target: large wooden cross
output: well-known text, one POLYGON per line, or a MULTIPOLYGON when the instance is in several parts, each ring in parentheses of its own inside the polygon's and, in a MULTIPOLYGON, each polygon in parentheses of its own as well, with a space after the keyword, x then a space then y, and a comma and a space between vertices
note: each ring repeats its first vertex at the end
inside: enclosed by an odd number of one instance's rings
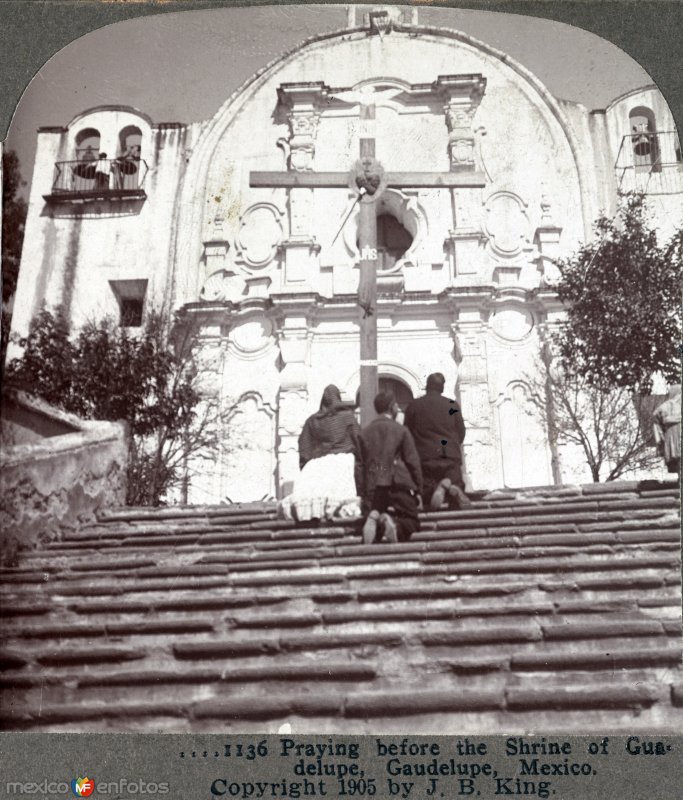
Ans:
POLYGON ((263 171, 250 171, 250 186, 264 188, 351 188, 358 193, 360 206, 358 243, 360 254, 360 273, 358 299, 360 310, 360 398, 361 424, 365 425, 375 417, 373 401, 378 389, 377 332, 377 274, 376 269, 378 249, 377 236, 377 214, 378 202, 386 188, 479 188, 485 186, 484 175, 479 172, 439 172, 417 173, 405 172, 385 173, 375 157, 375 133, 376 103, 371 90, 364 89, 359 92, 343 92, 335 96, 339 99, 360 105, 361 132, 359 153, 360 158, 350 173, 334 172, 294 171, 285 172, 263 171))

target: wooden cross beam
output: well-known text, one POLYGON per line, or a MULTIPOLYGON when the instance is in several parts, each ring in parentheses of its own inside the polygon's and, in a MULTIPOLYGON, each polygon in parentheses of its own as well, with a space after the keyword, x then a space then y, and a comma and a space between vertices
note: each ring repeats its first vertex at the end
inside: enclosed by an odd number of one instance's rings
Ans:
POLYGON ((360 322, 360 396, 361 424, 365 425, 375 417, 373 401, 378 390, 377 323, 376 309, 377 297, 376 269, 377 259, 377 213, 378 201, 386 188, 480 188, 485 186, 485 178, 482 172, 401 172, 385 173, 375 158, 375 138, 374 134, 375 102, 371 89, 357 92, 343 92, 335 96, 345 102, 359 103, 361 124, 360 159, 350 173, 305 171, 297 172, 250 171, 250 186, 274 188, 352 188, 358 193, 360 205, 359 228, 360 272, 358 302, 361 309, 360 322))
MULTIPOLYGON (((250 187, 319 188, 349 188, 349 173, 333 172, 296 172, 252 171, 250 175, 250 187)), ((385 174, 386 188, 477 188, 486 186, 483 172, 452 173, 424 172, 391 172, 385 174)))

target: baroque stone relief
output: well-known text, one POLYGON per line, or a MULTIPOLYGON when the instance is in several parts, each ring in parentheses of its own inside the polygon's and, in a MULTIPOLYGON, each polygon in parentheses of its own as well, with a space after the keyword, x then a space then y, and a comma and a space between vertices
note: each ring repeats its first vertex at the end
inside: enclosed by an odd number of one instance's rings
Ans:
POLYGON ((506 258, 513 258, 519 255, 523 249, 530 249, 531 224, 526 211, 526 203, 515 193, 507 191, 500 191, 491 195, 484 204, 484 229, 489 239, 489 247, 496 256, 506 258))
POLYGON ((268 266, 276 256, 278 248, 283 238, 282 213, 276 206, 270 203, 256 203, 249 208, 241 218, 239 229, 236 239, 236 261, 243 264, 252 270, 259 270, 268 266))
POLYGON ((248 392, 240 398, 226 421, 223 454, 223 494, 225 498, 235 502, 266 499, 274 495, 274 444, 275 440, 274 413, 257 392, 248 392))
POLYGON ((490 326, 494 333, 503 340, 511 342, 517 342, 523 340, 532 330, 534 326, 534 319, 532 315, 528 310, 512 305, 503 305, 495 310, 490 319, 490 326))
POLYGON ((243 358, 251 358, 258 357, 267 349, 275 343, 273 322, 261 314, 252 314, 237 322, 231 329, 229 336, 229 343, 230 351, 243 358))
POLYGON ((281 433, 292 435, 298 435, 301 431, 306 418, 308 395, 307 391, 302 389, 298 391, 286 391, 280 393, 279 404, 279 427, 281 433))
POLYGON ((221 269, 208 276, 200 292, 200 300, 207 302, 215 301, 238 300, 243 293, 244 281, 236 277, 234 271, 221 269))
POLYGON ((207 397, 217 397, 220 391, 220 381, 223 368, 224 354, 223 342, 219 341, 201 341, 193 353, 193 357, 197 367, 197 385, 200 392, 207 397))

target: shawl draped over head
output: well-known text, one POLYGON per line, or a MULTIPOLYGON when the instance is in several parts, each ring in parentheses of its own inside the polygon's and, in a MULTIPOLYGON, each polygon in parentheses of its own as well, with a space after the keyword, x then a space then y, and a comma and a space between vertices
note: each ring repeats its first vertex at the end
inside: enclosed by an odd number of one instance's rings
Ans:
POLYGON ((324 389, 319 411, 307 419, 299 439, 300 468, 310 460, 332 454, 357 452, 359 427, 351 406, 342 402, 340 390, 334 385, 329 385, 324 389))
POLYGON ((660 452, 670 472, 677 472, 680 459, 681 389, 679 384, 671 386, 668 391, 668 399, 656 408, 653 415, 654 438, 660 452))

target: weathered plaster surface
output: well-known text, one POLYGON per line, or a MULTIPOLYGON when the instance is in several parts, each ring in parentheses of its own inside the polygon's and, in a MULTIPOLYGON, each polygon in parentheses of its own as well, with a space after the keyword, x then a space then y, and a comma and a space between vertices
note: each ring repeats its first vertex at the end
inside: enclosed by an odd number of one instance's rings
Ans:
POLYGON ((77 529, 83 524, 92 521, 99 510, 124 503, 127 453, 125 424, 121 423, 83 421, 19 392, 8 395, 3 404, 3 447, 0 454, 0 552, 5 561, 12 561, 18 549, 30 548, 48 540, 59 539, 63 531, 77 529))

